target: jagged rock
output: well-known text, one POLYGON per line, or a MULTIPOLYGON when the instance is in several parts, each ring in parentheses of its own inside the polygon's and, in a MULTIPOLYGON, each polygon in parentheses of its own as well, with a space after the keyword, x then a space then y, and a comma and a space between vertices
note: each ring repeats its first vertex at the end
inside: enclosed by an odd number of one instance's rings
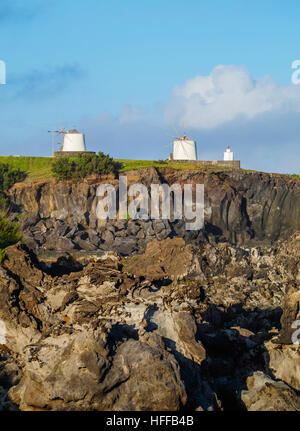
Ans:
MULTIPOLYGON (((119 253, 87 253, 76 262, 75 251, 58 256, 47 265, 39 262, 35 255, 23 244, 7 247, 7 257, 0 271, 0 319, 6 324, 7 338, 5 347, 12 368, 6 367, 7 383, 6 396, 22 410, 179 410, 215 410, 242 409, 242 399, 247 409, 297 409, 299 397, 294 389, 299 390, 299 354, 294 345, 273 344, 280 329, 281 308, 287 284, 291 285, 284 303, 288 307, 293 306, 297 272, 291 268, 285 279, 284 265, 293 268, 290 258, 282 258, 290 246, 295 247, 295 236, 289 240, 267 249, 243 249, 227 243, 192 245, 179 238, 148 242, 145 254, 122 258, 119 253), (252 373, 254 382, 240 398, 247 379, 252 373), (246 268, 246 277, 238 268, 246 268), (283 382, 278 382, 269 376, 280 378, 283 382)), ((120 246, 136 248, 136 237, 117 237, 120 246)), ((85 238, 88 231, 79 226, 81 234, 85 238)))
POLYGON ((178 365, 174 357, 159 346, 151 347, 149 345, 133 340, 128 340, 118 348, 110 374, 104 381, 105 388, 105 392, 109 392, 107 398, 104 402, 104 408, 110 410, 179 410, 181 406, 186 404, 187 398, 184 386, 180 378, 179 369, 178 365), (119 380, 124 381, 123 385, 118 385, 119 380))
MULTIPOLYGON (((283 310, 281 321, 281 330, 279 336, 276 340, 277 343, 286 344, 293 344, 292 336, 295 332, 297 328, 300 328, 300 288, 296 288, 290 287, 284 297, 282 306, 283 310), (293 326, 298 320, 299 324, 294 327, 293 326)), ((300 336, 297 337, 300 343, 300 336)))
MULTIPOLYGON (((175 220, 166 225, 164 220, 157 220, 153 224, 147 220, 130 220, 127 227, 127 220, 103 222, 96 217, 97 198, 96 194, 97 186, 103 182, 112 184, 118 189, 118 180, 113 176, 104 176, 97 179, 87 179, 81 183, 57 182, 53 180, 16 184, 8 191, 10 202, 10 217, 15 218, 22 213, 27 215, 21 220, 26 238, 34 234, 34 238, 40 243, 42 238, 35 238, 35 235, 45 235, 45 248, 52 249, 53 242, 48 243, 50 232, 57 237, 65 236, 75 241, 76 228, 72 236, 68 228, 81 224, 84 229, 98 229, 105 224, 105 230, 114 233, 123 231, 130 235, 136 235, 138 231, 143 230, 146 238, 155 234, 157 239, 161 240, 176 234, 191 243, 225 241, 238 245, 265 245, 281 239, 286 239, 300 228, 300 212, 299 208, 300 182, 289 176, 231 170, 218 171, 206 170, 185 172, 181 170, 150 168, 126 172, 128 184, 141 183, 150 188, 152 179, 157 184, 204 184, 205 194, 205 225, 204 230, 187 232, 184 220, 175 220)), ((106 240, 113 251, 112 236, 106 240)), ((293 271, 292 257, 288 256, 291 262, 289 271, 293 271)), ((67 252, 70 244, 66 242, 67 252)), ((122 236, 119 232, 117 236, 122 236)))
POLYGON ((128 222, 127 233, 129 236, 131 235, 134 236, 138 233, 141 228, 140 224, 137 222, 131 220, 128 222))
POLYGON ((126 271, 135 275, 136 276, 144 276, 149 280, 154 280, 166 277, 173 278, 181 278, 191 273, 195 273, 200 272, 199 262, 194 257, 191 246, 185 244, 184 240, 179 238, 174 239, 167 239, 161 242, 155 240, 147 244, 145 253, 144 255, 136 256, 134 260, 131 259, 126 268, 126 271))
POLYGON ((98 391, 98 383, 104 375, 107 368, 106 353, 102 342, 93 338, 90 334, 82 332, 72 336, 64 335, 53 338, 47 338, 37 346, 28 346, 24 353, 27 359, 27 366, 21 381, 17 386, 11 389, 9 395, 11 400, 20 406, 21 410, 52 409, 61 410, 88 409, 89 404, 92 408, 92 401, 98 391))
POLYGON ((106 221, 105 226, 105 230, 111 232, 113 234, 115 233, 116 227, 114 226, 114 222, 112 221, 106 221))
POLYGON ((77 239, 77 246, 81 249, 87 251, 93 251, 97 250, 97 246, 93 244, 92 243, 82 239, 77 239))
POLYGON ((61 237, 51 236, 53 237, 49 237, 43 245, 44 249, 52 250, 65 251, 69 251, 74 250, 76 246, 74 242, 70 239, 65 237, 61 237))
POLYGON ((117 230, 125 230, 127 228, 128 222, 127 220, 117 220, 115 224, 116 225, 114 225, 117 230))
POLYGON ((248 280, 252 278, 253 274, 253 271, 249 265, 244 262, 233 262, 235 263, 231 263, 226 266, 226 274, 228 278, 233 279, 240 279, 244 280, 244 279, 248 280))
POLYGON ((27 360, 27 366, 20 384, 10 390, 9 396, 12 401, 19 405, 22 410, 42 409, 53 410, 176 410, 186 403, 186 395, 184 387, 180 379, 179 368, 174 357, 158 346, 152 347, 135 340, 128 340, 118 347, 112 358, 102 339, 95 340, 92 334, 82 332, 71 336, 64 336, 46 339, 38 346, 29 346, 25 353, 27 360))
POLYGON ((6 248, 6 257, 4 262, 2 266, 11 274, 15 274, 19 280, 23 283, 31 283, 36 286, 40 286, 44 277, 43 273, 35 254, 30 251, 27 246, 21 243, 16 244, 18 245, 11 246, 6 248))
POLYGON ((276 378, 281 380, 288 384, 291 387, 299 391, 300 391, 300 349, 299 344, 295 345, 280 345, 274 344, 273 340, 264 343, 267 352, 266 353, 266 361, 269 368, 272 373, 276 378))
POLYGON ((277 381, 273 380, 262 372, 257 371, 247 379, 247 383, 248 391, 242 391, 242 399, 248 411, 300 411, 300 399, 292 389, 282 381, 277 381))
POLYGON ((197 326, 195 320, 191 314, 186 312, 173 313, 174 326, 177 333, 177 339, 180 346, 179 348, 183 355, 188 359, 200 365, 206 358, 206 352, 202 344, 198 341, 196 341, 197 326))
POLYGON ((143 225, 143 229, 146 237, 153 237, 155 234, 155 230, 154 232, 152 221, 147 221, 149 222, 144 222, 143 225))
POLYGON ((125 238, 127 235, 127 230, 123 229, 124 230, 119 230, 115 232, 115 237, 120 237, 125 238))
MULTIPOLYGON (((106 266, 91 265, 67 277, 63 276, 54 277, 43 273, 34 255, 21 245, 8 248, 7 268, 9 275, 2 269, 3 275, 0 294, 1 309, 0 316, 7 324, 9 337, 7 343, 8 348, 17 353, 22 364, 22 380, 9 391, 10 399, 23 410, 71 410, 75 409, 144 410, 177 410, 186 404, 205 409, 218 409, 215 395, 198 368, 205 358, 205 351, 201 343, 195 340, 197 329, 195 319, 187 313, 175 313, 169 320, 160 322, 155 342, 141 332, 141 323, 147 314, 148 304, 143 305, 139 318, 137 311, 136 300, 132 293, 137 283, 120 272, 113 260, 106 259, 106 266), (168 335, 176 347, 170 352, 160 334, 165 332, 167 321, 171 331, 168 335), (26 267, 25 272, 20 266, 12 267, 18 260, 26 267), (110 322, 106 330, 103 322, 110 322), (7 283, 11 283, 12 288, 7 290, 7 283)), ((159 302, 158 296, 154 293, 153 304, 159 302)), ((151 290, 145 301, 151 301, 151 290)), ((152 321, 149 317, 150 334, 152 321)))
POLYGON ((114 240, 114 234, 113 232, 109 230, 105 230, 101 237, 102 240, 108 244, 112 246, 112 244, 114 240))
POLYGON ((90 243, 96 247, 98 247, 100 243, 100 239, 96 231, 92 230, 88 232, 90 243))
POLYGON ((113 249, 119 251, 117 252, 121 255, 131 255, 132 253, 136 251, 137 243, 137 242, 136 238, 129 237, 125 237, 123 238, 116 238, 113 249))

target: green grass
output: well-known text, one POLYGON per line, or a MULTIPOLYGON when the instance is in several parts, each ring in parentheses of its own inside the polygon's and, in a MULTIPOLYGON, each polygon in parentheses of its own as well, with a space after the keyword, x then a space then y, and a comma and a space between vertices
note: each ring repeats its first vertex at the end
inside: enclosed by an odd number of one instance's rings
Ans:
POLYGON ((120 172, 122 172, 130 170, 141 169, 153 167, 163 167, 168 166, 164 163, 159 163, 158 161, 144 160, 140 160, 120 159, 116 159, 116 161, 122 163, 123 167, 120 172))
MULTIPOLYGON (((22 156, 18 157, 10 156, 0 156, 0 163, 6 163, 15 168, 18 168, 28 173, 28 178, 24 181, 28 182, 46 179, 53 177, 51 169, 53 158, 49 157, 28 157, 22 156)), ((214 170, 221 170, 228 169, 225 167, 219 167, 216 165, 194 164, 188 163, 168 162, 160 160, 157 161, 153 160, 141 160, 119 159, 114 159, 124 165, 120 172, 125 172, 131 170, 143 169, 153 167, 162 168, 166 167, 183 170, 200 170, 206 168, 210 168, 214 170)))
MULTIPOLYGON (((29 182, 51 178, 53 177, 51 169, 53 158, 51 157, 28 157, 22 156, 18 157, 8 156, 0 156, 0 163, 6 163, 15 168, 18 168, 27 172, 29 177, 24 181, 29 182)), ((165 167, 181 170, 187 170, 191 171, 207 169, 215 171, 224 171, 232 168, 223 166, 202 164, 198 163, 197 164, 189 163, 179 163, 175 161, 150 160, 114 159, 123 165, 121 172, 132 170, 144 169, 152 167, 161 168, 167 168, 165 167)), ((285 174, 294 179, 299 179, 298 174, 285 174)), ((241 170, 245 172, 260 172, 254 170, 246 169, 241 170)), ((276 175, 284 175, 282 174, 273 174, 276 175)))
POLYGON ((15 168, 18 168, 28 173, 28 177, 25 181, 30 181, 35 180, 44 179, 52 177, 51 167, 53 158, 49 157, 28 157, 22 156, 18 157, 10 156, 0 156, 0 163, 5 163, 15 168))
POLYGON ((126 172, 124 171, 142 169, 153 167, 160 168, 167 168, 165 167, 181 170, 200 170, 209 168, 215 170, 220 170, 231 169, 230 167, 226 167, 222 166, 197 163, 189 163, 170 161, 141 160, 119 159, 115 160, 123 164, 123 169, 122 167, 121 172, 126 172))

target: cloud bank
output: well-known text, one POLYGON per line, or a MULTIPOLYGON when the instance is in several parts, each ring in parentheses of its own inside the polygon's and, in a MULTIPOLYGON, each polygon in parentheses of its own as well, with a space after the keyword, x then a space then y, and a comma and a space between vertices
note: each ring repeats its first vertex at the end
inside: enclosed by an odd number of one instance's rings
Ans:
POLYGON ((180 85, 175 87, 169 100, 166 104, 164 116, 166 123, 180 123, 190 128, 201 129, 212 129, 233 121, 239 118, 242 121, 251 120, 263 114, 272 113, 300 112, 300 86, 278 86, 269 75, 258 79, 253 79, 245 67, 229 66, 220 65, 214 68, 209 76, 197 76, 180 85))
POLYGON ((221 160, 227 144, 233 148, 236 159, 240 159, 242 167, 252 169, 275 172, 300 173, 300 85, 278 85, 270 76, 254 79, 245 67, 219 65, 207 76, 198 75, 173 88, 168 100, 152 109, 144 109, 138 106, 127 105, 115 116, 107 112, 87 121, 81 123, 87 135, 87 141, 94 151, 100 149, 120 158, 153 159, 167 158, 171 150, 172 138, 166 135, 173 135, 175 129, 183 130, 197 141, 198 158, 204 160, 221 160))
MULTIPOLYGON (((169 135, 175 135, 175 130, 184 131, 197 141, 198 158, 204 160, 221 160, 227 144, 233 149, 236 159, 240 160, 243 168, 273 172, 300 173, 300 85, 278 85, 271 77, 253 78, 245 67, 231 66, 216 66, 208 76, 196 76, 174 87, 168 99, 151 108, 127 104, 115 115, 106 111, 101 112, 93 117, 65 118, 86 134, 87 148, 92 151, 103 151, 116 158, 159 160, 167 158, 172 150, 171 144, 173 140, 169 135)), ((14 87, 14 96, 23 103, 30 103, 29 107, 39 106, 40 101, 52 98, 55 94, 60 98, 64 89, 82 76, 82 70, 72 65, 25 75, 14 87)), ((32 154, 33 142, 36 142, 36 154, 50 155, 51 145, 41 148, 39 142, 49 139, 45 131, 43 135, 30 137, 24 147, 28 148, 28 154, 32 154)))

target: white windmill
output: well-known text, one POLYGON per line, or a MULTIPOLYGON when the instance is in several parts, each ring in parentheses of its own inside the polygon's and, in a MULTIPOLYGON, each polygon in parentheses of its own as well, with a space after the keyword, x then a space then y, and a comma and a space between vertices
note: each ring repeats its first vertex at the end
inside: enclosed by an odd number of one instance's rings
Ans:
POLYGON ((172 144, 173 146, 173 153, 169 156, 174 160, 197 160, 197 151, 196 142, 187 136, 188 135, 183 134, 182 136, 170 136, 175 139, 172 144))
POLYGON ((65 132, 64 137, 64 141, 63 146, 61 151, 74 152, 84 152, 86 151, 85 140, 84 134, 80 133, 77 129, 72 129, 65 132))
POLYGON ((75 152, 86 152, 85 138, 84 134, 80 133, 77 129, 66 130, 62 129, 51 131, 47 131, 52 134, 52 150, 54 155, 55 149, 55 144, 54 142, 55 136, 59 136, 63 135, 63 142, 59 142, 60 147, 59 150, 62 153, 66 152, 70 153, 75 152))

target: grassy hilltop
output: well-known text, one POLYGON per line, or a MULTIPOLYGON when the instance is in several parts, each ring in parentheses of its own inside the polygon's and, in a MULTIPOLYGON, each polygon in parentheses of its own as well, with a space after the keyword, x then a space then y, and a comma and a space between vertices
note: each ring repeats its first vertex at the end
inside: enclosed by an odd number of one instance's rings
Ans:
POLYGON ((53 158, 49 157, 28 157, 22 156, 18 157, 10 156, 0 156, 0 163, 4 163, 16 169, 20 168, 19 169, 28 173, 28 177, 26 181, 31 180, 36 180, 41 179, 48 178, 52 177, 51 167, 53 158))
MULTIPOLYGON (((18 168, 23 171, 27 172, 28 176, 25 181, 28 182, 45 179, 53 177, 53 174, 51 169, 52 163, 54 159, 51 157, 41 157, 9 156, 0 156, 0 163, 5 163, 16 169, 18 168)), ((121 173, 130 170, 147 168, 152 167, 168 167, 176 169, 193 170, 197 170, 205 168, 219 169, 223 170, 227 168, 202 164, 181 163, 159 160, 158 161, 144 160, 116 159, 114 160, 122 164, 121 173)))

